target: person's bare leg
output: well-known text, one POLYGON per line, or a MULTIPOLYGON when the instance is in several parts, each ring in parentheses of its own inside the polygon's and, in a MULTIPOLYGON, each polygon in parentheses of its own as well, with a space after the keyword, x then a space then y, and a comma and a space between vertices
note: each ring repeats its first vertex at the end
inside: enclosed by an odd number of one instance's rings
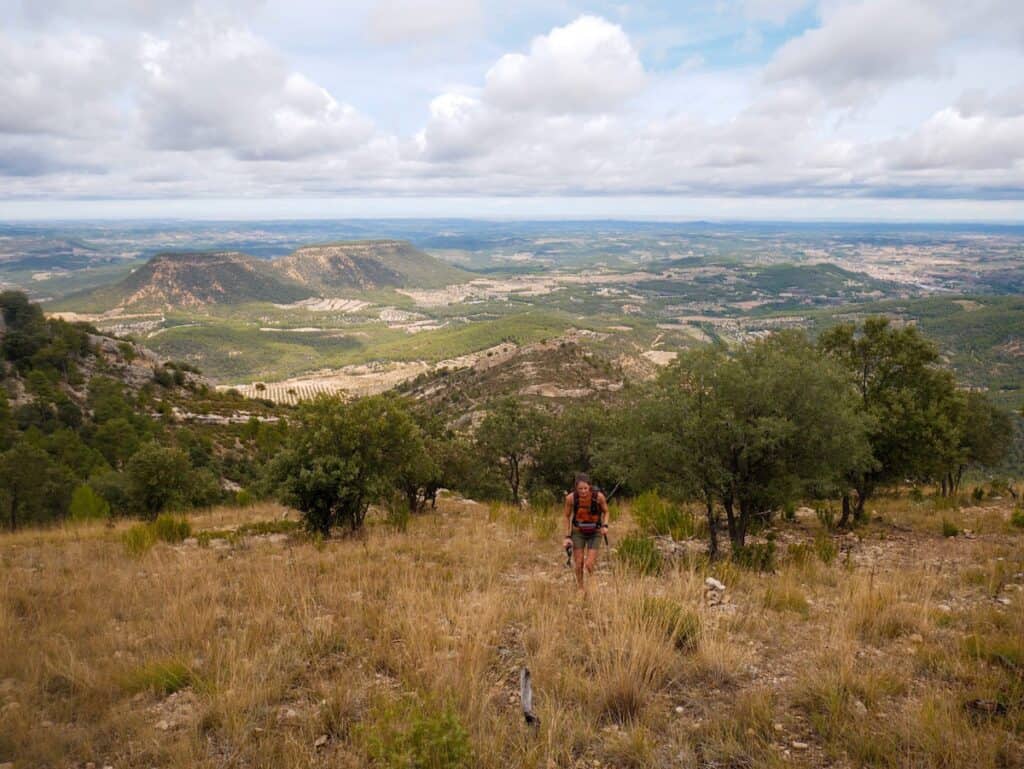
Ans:
POLYGON ((584 582, 585 548, 574 548, 573 555, 574 569, 578 590, 584 590, 584 582))
POLYGON ((586 555, 585 565, 588 575, 592 575, 596 567, 596 562, 598 553, 597 549, 587 548, 586 555))

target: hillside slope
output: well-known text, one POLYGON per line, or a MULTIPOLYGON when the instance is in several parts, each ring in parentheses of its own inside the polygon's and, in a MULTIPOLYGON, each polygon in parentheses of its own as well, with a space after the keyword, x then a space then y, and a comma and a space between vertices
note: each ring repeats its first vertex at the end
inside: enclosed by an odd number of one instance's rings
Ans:
POLYGON ((144 265, 116 283, 71 296, 56 304, 56 309, 108 309, 119 307, 134 309, 195 308, 213 304, 238 304, 255 301, 292 302, 311 297, 311 292, 276 275, 262 262, 238 252, 169 252, 156 255, 144 265))
POLYGON ((396 240, 369 240, 305 246, 295 250, 292 254, 273 261, 272 266, 281 276, 322 293, 329 293, 341 289, 371 289, 385 287, 409 287, 432 288, 466 281, 468 273, 417 249, 407 242, 396 240))

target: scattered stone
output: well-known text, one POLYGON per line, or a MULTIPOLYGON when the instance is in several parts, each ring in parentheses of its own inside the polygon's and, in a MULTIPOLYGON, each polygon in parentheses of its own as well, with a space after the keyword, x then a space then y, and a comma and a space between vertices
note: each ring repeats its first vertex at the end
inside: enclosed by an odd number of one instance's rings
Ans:
POLYGON ((157 730, 164 731, 169 731, 171 728, 171 723, 166 719, 162 719, 157 722, 155 726, 157 730))
POLYGON ((314 748, 320 749, 326 746, 328 742, 329 738, 327 734, 322 734, 315 740, 314 744, 314 748))
POLYGON ((951 613, 952 609, 949 605, 944 603, 941 603, 936 606, 937 610, 943 613, 951 613))
POLYGON ((1012 600, 1007 597, 999 597, 995 599, 999 603, 1006 606, 1012 605, 1012 600))
POLYGON ((799 741, 793 741, 791 744, 792 748, 796 750, 806 750, 809 748, 809 744, 805 742, 799 741))
POLYGON ((858 699, 854 699, 852 705, 852 709, 854 714, 859 717, 865 717, 868 713, 868 709, 862 701, 858 699))
POLYGON ((675 712, 680 715, 684 713, 685 711, 684 707, 680 705, 675 707, 675 712))
POLYGON ((774 726, 773 727, 776 732, 783 732, 784 730, 784 725, 781 723, 776 723, 772 725, 774 726))
POLYGON ((705 586, 712 590, 723 592, 726 590, 726 586, 718 580, 712 577, 708 577, 705 581, 705 586))
POLYGON ((920 644, 924 642, 923 636, 918 633, 914 633, 910 635, 908 640, 913 644, 920 644))
POLYGON ((298 712, 292 708, 285 707, 280 710, 278 717, 279 720, 293 720, 298 718, 299 716, 298 712))

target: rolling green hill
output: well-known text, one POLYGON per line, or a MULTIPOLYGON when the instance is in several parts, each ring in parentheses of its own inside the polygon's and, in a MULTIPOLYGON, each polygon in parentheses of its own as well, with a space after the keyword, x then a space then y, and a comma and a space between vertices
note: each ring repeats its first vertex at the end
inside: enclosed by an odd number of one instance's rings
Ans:
POLYGON ((999 400, 1018 407, 1024 399, 1024 296, 983 296, 973 295, 876 302, 843 308, 840 312, 824 314, 814 319, 817 327, 831 325, 837 318, 850 319, 880 314, 917 323, 925 335, 936 342, 951 366, 967 385, 989 389, 999 400))

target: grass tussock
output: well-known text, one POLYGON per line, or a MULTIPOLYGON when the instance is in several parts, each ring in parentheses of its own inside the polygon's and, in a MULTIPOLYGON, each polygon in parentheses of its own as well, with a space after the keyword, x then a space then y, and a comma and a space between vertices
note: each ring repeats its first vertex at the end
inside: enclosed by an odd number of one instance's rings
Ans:
POLYGON ((436 512, 412 516, 398 526, 381 510, 362 538, 313 539, 299 534, 294 517, 262 503, 145 525, 100 522, 0 536, 0 761, 22 766, 107 765, 213 769, 225 766, 427 768, 749 766, 971 767, 997 769, 1024 765, 1024 612, 1020 611, 1024 542, 1002 508, 1002 527, 976 539, 938 537, 934 514, 910 533, 873 520, 851 537, 829 535, 814 520, 780 522, 774 572, 726 560, 664 559, 623 503, 611 551, 603 551, 587 597, 577 594, 560 546, 557 507, 511 508, 444 499, 436 512), (532 671, 538 729, 525 726, 518 702, 519 669, 532 671), (708 575, 727 586, 713 602, 705 590, 708 575), (215 547, 192 546, 192 526, 215 547))

